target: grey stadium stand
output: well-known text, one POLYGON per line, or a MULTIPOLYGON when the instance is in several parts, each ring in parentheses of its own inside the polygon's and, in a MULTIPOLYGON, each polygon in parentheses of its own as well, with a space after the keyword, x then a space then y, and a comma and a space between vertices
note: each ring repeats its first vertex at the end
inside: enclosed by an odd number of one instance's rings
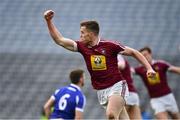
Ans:
MULTIPOLYGON (((53 93, 55 89, 64 85, 68 84, 68 74, 72 69, 79 68, 85 69, 87 78, 85 87, 83 89, 87 98, 87 105, 85 109, 84 116, 85 119, 105 119, 105 113, 103 108, 99 106, 95 91, 92 88, 89 75, 84 62, 82 56, 77 53, 73 53, 55 45, 50 36, 43 18, 43 12, 48 9, 52 9, 56 12, 54 21, 65 37, 66 36, 75 39, 79 39, 79 24, 81 20, 94 19, 100 23, 101 29, 101 37, 119 41, 123 44, 138 49, 148 44, 152 48, 154 57, 164 59, 175 65, 180 65, 180 36, 179 32, 180 28, 180 0, 151 0, 147 1, 143 0, 63 0, 2 0, 0 4, 0 70, 0 119, 40 119, 42 106, 49 96, 53 93)), ((180 88, 177 83, 179 79, 179 75, 170 75, 168 74, 170 86, 178 102, 180 101, 179 92, 180 94, 180 88)), ((141 102, 142 106, 149 104, 147 94, 143 86, 138 77, 135 77, 135 84, 141 95, 141 102)), ((132 64, 136 64, 135 60, 129 59, 132 64)), ((146 110, 152 112, 150 107, 146 106, 146 110)), ((179 109, 180 107, 180 103, 178 103, 179 109)))

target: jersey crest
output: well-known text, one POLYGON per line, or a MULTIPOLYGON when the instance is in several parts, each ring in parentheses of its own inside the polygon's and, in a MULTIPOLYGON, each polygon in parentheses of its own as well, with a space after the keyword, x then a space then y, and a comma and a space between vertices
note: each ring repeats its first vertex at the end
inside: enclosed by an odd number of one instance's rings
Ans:
POLYGON ((92 70, 96 71, 99 70, 106 70, 107 68, 106 61, 106 57, 103 55, 91 55, 90 60, 91 58, 91 62, 92 70))
POLYGON ((155 77, 151 78, 148 77, 148 81, 150 85, 153 85, 161 83, 160 82, 160 77, 158 72, 156 72, 155 77))

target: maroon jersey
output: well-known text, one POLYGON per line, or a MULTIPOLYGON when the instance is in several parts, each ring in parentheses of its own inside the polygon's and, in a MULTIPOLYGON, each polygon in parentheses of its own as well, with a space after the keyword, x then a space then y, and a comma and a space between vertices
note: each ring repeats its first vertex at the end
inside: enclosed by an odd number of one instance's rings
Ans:
POLYGON ((130 66, 127 60, 125 59, 120 55, 118 55, 118 63, 123 64, 124 64, 125 68, 124 66, 124 69, 120 70, 122 74, 122 75, 125 79, 127 81, 128 87, 130 92, 136 92, 136 90, 133 84, 132 74, 131 73, 130 66))
POLYGON ((166 73, 168 69, 170 66, 170 64, 161 60, 157 60, 159 61, 153 61, 151 65, 156 72, 156 74, 155 78, 151 79, 153 78, 147 78, 146 73, 146 69, 142 66, 135 68, 135 70, 136 74, 140 75, 140 76, 142 79, 145 85, 146 86, 150 96, 152 98, 160 97, 165 95, 171 93, 171 91, 168 85, 167 81, 167 77, 166 73))
POLYGON ((117 60, 117 54, 122 51, 124 50, 124 46, 118 43, 102 40, 100 40, 98 44, 92 47, 89 47, 83 43, 79 41, 76 41, 78 50, 83 56, 85 60, 87 68, 91 76, 91 79, 93 87, 98 90, 100 89, 104 89, 111 86, 120 81, 124 79, 123 78, 120 73, 118 69, 117 60))
POLYGON ((131 73, 130 66, 126 60, 125 61, 125 68, 122 70, 121 71, 122 75, 125 79, 127 81, 128 87, 130 92, 136 92, 136 90, 133 84, 133 81, 131 73))

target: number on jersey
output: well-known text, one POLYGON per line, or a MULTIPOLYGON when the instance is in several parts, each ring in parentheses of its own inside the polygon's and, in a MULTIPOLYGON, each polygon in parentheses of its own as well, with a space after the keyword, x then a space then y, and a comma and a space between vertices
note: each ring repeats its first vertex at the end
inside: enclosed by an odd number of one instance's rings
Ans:
POLYGON ((67 99, 71 96, 68 94, 66 94, 62 96, 59 101, 59 108, 60 110, 64 110, 66 108, 67 104, 67 99))

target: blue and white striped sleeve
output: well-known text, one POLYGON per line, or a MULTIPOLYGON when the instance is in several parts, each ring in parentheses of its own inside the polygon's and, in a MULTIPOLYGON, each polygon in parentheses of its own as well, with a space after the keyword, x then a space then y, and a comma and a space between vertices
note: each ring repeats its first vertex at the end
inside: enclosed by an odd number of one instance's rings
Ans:
POLYGON ((85 105, 86 103, 86 99, 84 95, 82 94, 80 94, 76 96, 76 110, 83 112, 84 110, 85 105))
POLYGON ((51 97, 54 101, 57 97, 57 95, 60 90, 61 89, 57 89, 51 97))

